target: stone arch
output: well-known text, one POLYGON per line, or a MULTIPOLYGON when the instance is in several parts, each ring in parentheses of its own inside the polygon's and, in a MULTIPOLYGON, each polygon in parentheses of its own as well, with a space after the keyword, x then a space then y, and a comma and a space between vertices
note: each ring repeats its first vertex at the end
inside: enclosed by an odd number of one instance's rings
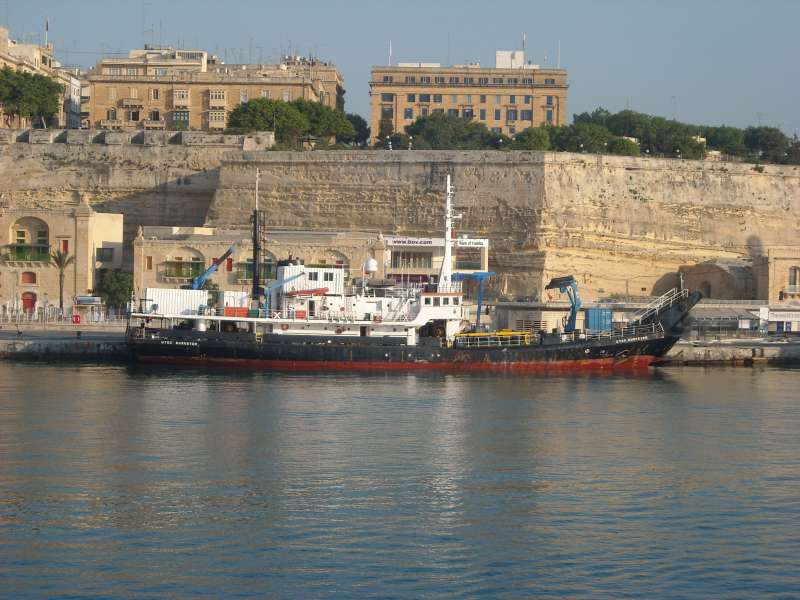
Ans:
POLYGON ((21 295, 22 306, 23 312, 28 313, 32 313, 35 311, 37 296, 34 292, 26 292, 21 295))
POLYGON ((170 252, 167 259, 164 263, 164 273, 167 278, 178 278, 185 279, 199 276, 205 270, 205 257, 202 252, 194 248, 187 246, 182 246, 170 252))

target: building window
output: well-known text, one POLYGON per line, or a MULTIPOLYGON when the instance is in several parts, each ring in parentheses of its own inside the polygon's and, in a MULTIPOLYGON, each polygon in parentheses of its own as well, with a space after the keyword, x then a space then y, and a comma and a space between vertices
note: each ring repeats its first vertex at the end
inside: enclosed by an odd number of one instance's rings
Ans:
POLYGON ((533 85, 533 79, 531 78, 523 78, 522 81, 523 85, 533 85))
POLYGON ((317 272, 309 272, 308 275, 308 280, 311 281, 318 281, 319 279, 319 273, 317 272))
POLYGON ((499 121, 500 119, 501 121, 501 110, 499 109, 495 109, 494 114, 494 119, 499 121))
POLYGON ((419 102, 422 103, 429 103, 431 99, 431 95, 429 94, 420 94, 419 98, 419 102))
POLYGON ((553 111, 551 110, 547 110, 546 113, 546 120, 548 124, 552 123, 553 121, 553 111))
POLYGON ((446 81, 445 80, 444 76, 435 76, 434 81, 438 84, 442 84, 446 81))
POLYGON ((37 278, 36 273, 32 272, 22 272, 20 278, 21 284, 33 285, 37 283, 37 278))
POLYGON ((465 77, 464 79, 464 83, 467 84, 473 84, 474 80, 474 78, 472 77, 465 77))
POLYGON ((503 78, 493 78, 493 83, 496 84, 502 84, 503 82, 503 78))
POLYGON ((514 85, 518 84, 518 78, 509 78, 507 81, 508 84, 514 84, 514 85))
POLYGON ((160 112, 157 110, 151 110, 149 114, 149 120, 154 121, 159 121, 161 117, 160 112))
POLYGON ((800 267, 794 266, 789 269, 789 286, 797 286, 800 279, 800 267))
POLYGON ((392 269, 432 269, 432 252, 427 252, 393 251, 391 257, 392 269))
POLYGON ((432 114, 436 114, 436 113, 440 114, 444 114, 444 109, 438 108, 432 109, 432 114))
POLYGON ((115 109, 108 109, 107 112, 107 119, 111 121, 112 121, 116 120, 117 114, 115 109))
POLYGON ((173 96, 174 100, 179 101, 187 101, 189 98, 189 90, 183 89, 177 89, 173 91, 173 96))
POLYGON ((122 73, 122 67, 114 66, 112 67, 108 67, 104 69, 105 73, 109 75, 121 75, 122 73))
POLYGON ((145 256, 145 270, 150 271, 152 271, 153 267, 153 257, 151 256, 145 256))
POLYGON ((474 112, 473 110, 470 106, 469 108, 465 108, 462 112, 462 116, 467 119, 472 119, 474 116, 474 112))
POLYGON ((290 90, 286 89, 284 89, 282 93, 282 98, 284 102, 289 102, 290 100, 290 90))
POLYGON ((507 117, 507 121, 516 121, 517 119, 517 110, 515 109, 510 109, 506 111, 507 117))
POLYGON ((405 78, 405 82, 408 83, 415 83, 416 81, 416 77, 414 76, 406 76, 405 78))
POLYGON ((388 93, 382 93, 381 96, 381 101, 384 102, 392 102, 394 99, 394 94, 388 93))
POLYGON ((427 305, 431 305, 431 298, 429 297, 425 297, 424 300, 424 304, 427 305))
POLYGON ((411 108, 405 108, 404 111, 404 119, 409 120, 413 119, 413 109, 411 108))
POLYGON ((323 281, 329 282, 333 282, 334 280, 334 273, 332 272, 323 272, 323 281))
POLYGON ((414 94, 407 94, 407 102, 413 103, 416 102, 416 95, 414 94))
POLYGON ((383 78, 383 82, 386 83, 392 83, 393 81, 393 77, 388 75, 384 75, 383 78))
POLYGON ((501 134, 502 132, 502 128, 498 127, 492 127, 491 130, 492 133, 497 134, 501 134))
POLYGON ((479 113, 480 117, 480 120, 485 121, 486 119, 486 109, 480 109, 479 113))
POLYGON ((442 103, 442 95, 440 94, 434 94, 433 97, 433 102, 436 103, 442 103))
POLYGON ((160 89, 158 88, 151 88, 150 91, 150 99, 153 100, 160 100, 160 89))
POLYGON ((510 95, 509 98, 509 103, 511 104, 515 104, 516 102, 516 96, 514 95, 510 95))
POLYGON ((447 112, 448 116, 458 117, 458 109, 448 109, 447 112))
POLYGON ((554 103, 554 97, 552 96, 547 96, 546 99, 546 103, 548 106, 552 106, 554 103))
POLYGON ((549 79, 545 79, 545 85, 555 85, 555 79, 553 78, 547 78, 549 79))
POLYGON ((209 121, 216 123, 225 123, 226 112, 223 110, 213 110, 209 112, 209 121))
POLYGON ((225 99, 225 90, 215 89, 214 90, 210 90, 209 94, 209 98, 212 100, 220 100, 224 101, 225 99))
POLYGON ((501 104, 502 102, 502 96, 498 95, 496 95, 495 98, 495 104, 501 104))
POLYGON ((154 71, 156 76, 166 76, 167 74, 167 69, 165 68, 155 68, 154 71))
POLYGON ((420 79, 422 83, 431 83, 431 77, 429 76, 422 76, 420 79))
POLYGON ((488 78, 484 77, 483 78, 479 78, 479 84, 482 85, 487 85, 488 83, 488 78))
POLYGON ((532 102, 532 96, 530 95, 525 95, 524 98, 524 104, 531 104, 532 102))
POLYGON ((421 110, 420 115, 423 117, 427 117, 429 113, 429 109, 426 107, 422 107, 421 110))
POLYGON ((113 102, 117 100, 117 89, 115 88, 109 88, 108 91, 108 100, 113 102))
POLYGON ((140 112, 137 110, 133 110, 129 112, 129 121, 134 122, 138 122, 140 119, 140 112))
POLYGON ((384 119, 389 119, 393 118, 393 107, 391 106, 382 106, 381 109, 381 118, 384 119))
POLYGON ((66 254, 69 252, 69 240, 67 239, 63 239, 60 241, 61 251, 66 254))
POLYGON ((96 248, 96 261, 101 262, 107 263, 108 262, 113 262, 114 250, 113 248, 96 248))
POLYGON ((248 102, 249 98, 249 93, 247 89, 241 89, 240 92, 240 103, 244 103, 248 102))
POLYGON ((521 113, 521 120, 526 121, 532 121, 533 117, 533 111, 531 110, 522 110, 521 113))
POLYGON ((261 89, 260 92, 260 97, 265 98, 270 98, 270 90, 266 89, 261 89))
POLYGON ((172 121, 175 123, 180 123, 188 125, 189 119, 189 110, 177 110, 172 112, 172 121))
POLYGON ((487 99, 486 95, 480 95, 480 100, 478 101, 482 104, 485 104, 487 99))
POLYGON ((464 102, 468 104, 471 104, 472 102, 472 95, 465 95, 464 98, 464 102))
POLYGON ((455 84, 459 83, 459 77, 454 76, 450 76, 452 77, 449 77, 449 83, 451 84, 455 84))
POLYGON ((433 298, 433 307, 440 306, 440 297, 437 296, 433 298))
POLYGON ((516 127, 514 126, 509 126, 509 134, 512 135, 516 133, 516 127))
POLYGON ((137 99, 138 97, 138 88, 132 87, 130 88, 129 89, 129 98, 133 99, 137 99))

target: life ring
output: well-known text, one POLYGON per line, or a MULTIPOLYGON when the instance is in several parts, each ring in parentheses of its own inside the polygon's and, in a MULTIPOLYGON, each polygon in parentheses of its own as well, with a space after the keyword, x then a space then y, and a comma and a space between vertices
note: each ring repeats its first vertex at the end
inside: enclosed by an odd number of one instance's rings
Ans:
POLYGON ((380 315, 375 315, 373 319, 375 323, 376 322, 381 322, 382 320, 382 316, 380 315))
POLYGON ((282 324, 281 327, 282 330, 285 331, 289 329, 289 325, 287 324, 282 324))
POLYGON ((342 334, 344 330, 340 327, 337 327, 335 331, 336 334, 342 334))

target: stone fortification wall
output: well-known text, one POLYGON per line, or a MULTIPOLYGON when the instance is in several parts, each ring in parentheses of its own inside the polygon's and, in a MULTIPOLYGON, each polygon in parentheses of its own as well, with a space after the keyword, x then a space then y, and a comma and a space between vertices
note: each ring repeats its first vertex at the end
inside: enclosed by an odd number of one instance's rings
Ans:
POLYGON ((678 266, 715 258, 746 258, 763 254, 768 246, 785 244, 788 235, 800 225, 800 172, 799 168, 663 159, 646 159, 562 153, 393 151, 387 152, 242 153, 223 162, 218 189, 209 211, 207 225, 246 225, 253 203, 256 166, 261 170, 260 203, 266 209, 268 227, 294 229, 377 229, 387 233, 430 235, 441 234, 445 174, 453 175, 457 204, 464 216, 457 229, 492 239, 490 266, 501 274, 495 283, 501 292, 512 295, 541 295, 544 281, 553 276, 574 273, 580 280, 584 294, 591 299, 615 293, 637 295, 659 293, 676 284, 678 266))

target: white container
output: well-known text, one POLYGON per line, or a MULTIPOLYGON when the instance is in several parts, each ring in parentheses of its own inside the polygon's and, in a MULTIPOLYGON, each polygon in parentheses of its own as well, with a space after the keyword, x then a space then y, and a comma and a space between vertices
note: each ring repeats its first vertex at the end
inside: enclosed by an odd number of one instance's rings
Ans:
POLYGON ((241 308, 249 308, 250 301, 248 292, 238 291, 224 291, 219 295, 218 308, 232 307, 241 308))
POLYGON ((153 313, 163 315, 196 315, 201 307, 206 307, 208 300, 208 292, 204 290, 190 290, 174 289, 146 288, 144 303, 146 313, 153 313))

